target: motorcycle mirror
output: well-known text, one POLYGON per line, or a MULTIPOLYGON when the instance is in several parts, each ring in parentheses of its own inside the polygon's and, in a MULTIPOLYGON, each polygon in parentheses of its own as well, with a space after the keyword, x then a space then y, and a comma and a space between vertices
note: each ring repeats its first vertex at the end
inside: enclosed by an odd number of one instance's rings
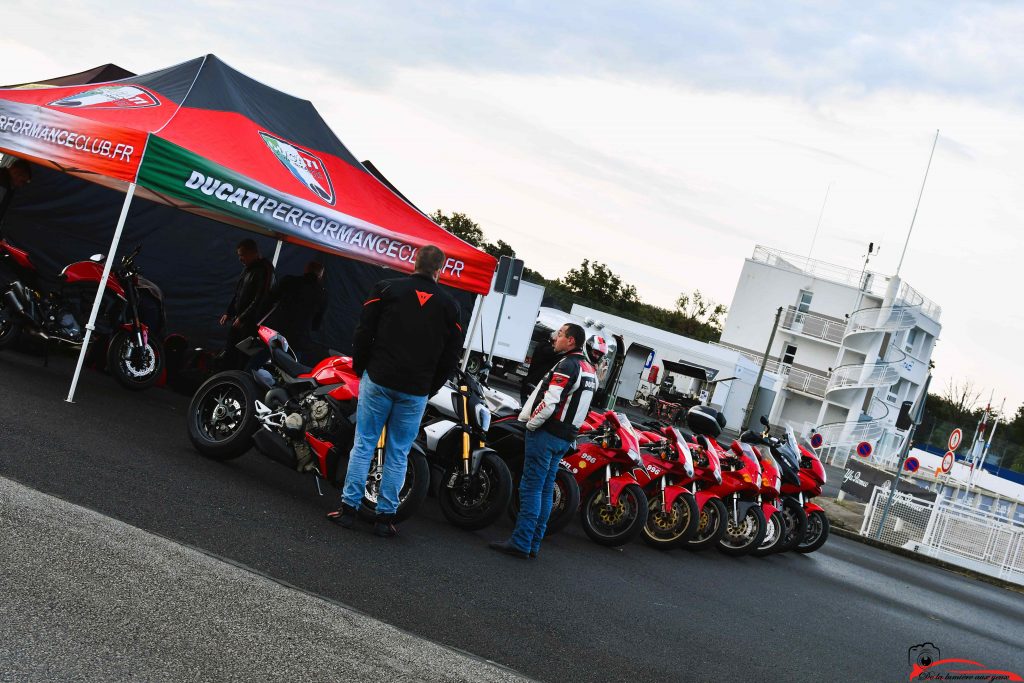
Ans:
POLYGON ((767 419, 763 414, 760 418, 760 423, 766 427, 768 427, 769 423, 767 419))
POLYGON ((105 255, 101 253, 90 255, 89 260, 98 263, 102 263, 105 259, 105 255))

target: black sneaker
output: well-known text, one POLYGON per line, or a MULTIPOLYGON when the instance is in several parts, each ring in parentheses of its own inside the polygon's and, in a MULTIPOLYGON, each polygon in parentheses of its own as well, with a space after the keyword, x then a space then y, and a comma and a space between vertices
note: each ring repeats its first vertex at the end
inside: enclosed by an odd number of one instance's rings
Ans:
POLYGON ((397 529, 394 523, 394 515, 390 514, 378 514, 376 515, 374 532, 377 536, 387 538, 393 537, 397 535, 397 529))
POLYGON ((488 544, 489 548, 508 555, 521 559, 530 559, 530 553, 522 551, 509 540, 506 541, 496 541, 488 544))
POLYGON ((327 513, 327 519, 345 528, 352 528, 356 522, 357 516, 357 510, 346 504, 342 504, 338 510, 332 511, 327 513))

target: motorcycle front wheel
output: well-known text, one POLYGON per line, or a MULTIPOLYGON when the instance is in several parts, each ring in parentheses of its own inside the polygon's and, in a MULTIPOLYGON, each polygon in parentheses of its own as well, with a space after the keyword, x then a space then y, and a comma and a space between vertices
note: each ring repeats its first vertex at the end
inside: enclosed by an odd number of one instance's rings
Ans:
MULTIPOLYGON (((553 492, 553 502, 544 537, 550 536, 565 528, 579 508, 581 493, 578 484, 572 474, 560 466, 556 474, 553 492)), ((517 519, 520 507, 518 487, 513 490, 509 506, 509 515, 513 522, 517 519)))
POLYGON ((135 334, 127 330, 121 330, 114 335, 109 344, 107 354, 107 363, 108 371, 121 386, 131 390, 143 390, 152 387, 161 376, 164 365, 164 355, 162 346, 154 337, 149 337, 144 345, 139 346, 135 334))
POLYGON ((786 525, 785 535, 777 551, 782 552, 793 550, 805 535, 808 523, 807 515, 797 501, 787 497, 783 502, 781 511, 786 525))
MULTIPOLYGON (((427 497, 430 479, 430 469, 428 461, 423 454, 415 450, 410 450, 407 461, 406 476, 399 493, 399 504, 394 517, 394 522, 400 522, 412 516, 427 497)), ((371 463, 362 501, 359 512, 363 519, 371 521, 375 518, 383 467, 377 465, 375 458, 371 463)), ((344 472, 341 472, 341 482, 344 483, 344 472)))
POLYGON ((719 551, 726 555, 737 556, 748 554, 759 547, 764 538, 767 528, 767 521, 760 505, 751 505, 741 519, 735 519, 729 505, 726 504, 727 514, 725 532, 716 546, 719 551))
POLYGON ((827 540, 829 535, 830 525, 829 521, 825 513, 819 510, 813 510, 807 515, 808 519, 806 531, 801 541, 795 548, 796 551, 802 553, 810 553, 815 551, 822 547, 827 540))
POLYGON ((650 546, 665 550, 678 547, 689 539, 696 531, 699 524, 699 515, 697 503, 692 493, 684 491, 674 500, 671 508, 667 511, 663 510, 659 494, 649 498, 647 518, 641 532, 642 540, 650 546))
POLYGON ((466 478, 461 475, 461 469, 447 468, 444 473, 438 495, 441 511, 451 524, 460 528, 470 530, 481 529, 493 523, 509 503, 512 493, 512 476, 505 462, 495 453, 488 452, 483 455, 477 474, 466 478), (456 477, 456 484, 450 489, 447 484, 456 477))
POLYGON ((728 515, 723 502, 718 498, 709 498, 699 513, 698 528, 691 538, 681 546, 685 549, 693 551, 698 550, 703 550, 717 543, 725 531, 725 521, 728 515))
POLYGON ((620 546, 627 543, 640 533, 647 518, 648 502, 643 490, 638 484, 629 484, 623 487, 618 498, 618 504, 614 506, 609 505, 606 487, 600 483, 588 496, 582 507, 581 520, 584 532, 596 543, 607 546, 620 546))
POLYGON ((776 511, 767 519, 765 535, 761 543, 758 547, 751 551, 752 555, 760 557, 781 551, 786 534, 786 523, 783 515, 781 511, 776 511))
POLYGON ((21 332, 22 323, 17 317, 18 314, 7 307, 2 298, 0 298, 0 349, 11 347, 17 342, 21 332))
POLYGON ((191 400, 188 411, 188 436, 193 446, 205 457, 221 461, 239 457, 252 447, 252 436, 259 427, 255 415, 255 401, 258 395, 255 383, 251 376, 239 371, 226 371, 213 376, 201 386, 191 400))

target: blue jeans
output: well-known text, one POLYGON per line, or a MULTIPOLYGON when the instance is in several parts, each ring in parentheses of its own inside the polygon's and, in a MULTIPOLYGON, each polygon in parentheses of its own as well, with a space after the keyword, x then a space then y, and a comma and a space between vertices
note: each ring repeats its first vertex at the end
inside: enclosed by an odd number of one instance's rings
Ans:
POLYGON ((519 488, 520 508, 515 527, 510 540, 514 546, 525 552, 538 552, 545 532, 553 503, 553 492, 555 479, 561 459, 571 445, 570 441, 562 439, 542 430, 526 431, 523 471, 519 488))
POLYGON ((398 508, 400 492, 406 476, 408 453, 417 435, 428 398, 404 393, 375 384, 365 371, 360 379, 356 431, 342 493, 342 502, 357 509, 362 501, 375 448, 386 423, 388 428, 383 469, 376 509, 379 514, 394 514, 398 508))

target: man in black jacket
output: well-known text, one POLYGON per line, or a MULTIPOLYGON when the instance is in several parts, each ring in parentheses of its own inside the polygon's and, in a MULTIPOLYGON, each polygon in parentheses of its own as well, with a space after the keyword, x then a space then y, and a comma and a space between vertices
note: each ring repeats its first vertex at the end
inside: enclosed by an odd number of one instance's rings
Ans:
POLYGON ((31 182, 31 166, 24 159, 17 159, 8 167, 0 169, 0 216, 0 226, 13 199, 15 190, 31 182))
POLYGON ((395 536, 394 516, 399 503, 398 496, 406 476, 408 452, 417 434, 428 397, 440 389, 456 367, 462 344, 459 305, 436 283, 447 257, 437 246, 427 245, 417 251, 414 275, 378 282, 365 302, 355 334, 352 357, 354 370, 360 377, 356 432, 343 488, 341 509, 328 514, 328 518, 348 528, 355 523, 357 506, 362 500, 373 452, 383 429, 387 425, 386 453, 377 504, 376 534, 386 537, 395 536))
POLYGON ((251 239, 246 239, 238 244, 236 252, 244 269, 236 285, 235 293, 226 311, 219 319, 219 325, 226 325, 230 320, 224 363, 225 369, 241 369, 245 364, 247 359, 237 350, 236 345, 243 340, 256 334, 258 323, 266 311, 268 298, 272 283, 274 270, 273 265, 267 260, 261 257, 256 242, 251 239))
POLYGON ((284 277, 271 289, 269 300, 271 311, 266 320, 265 325, 281 333, 295 352, 300 362, 311 365, 319 360, 314 352, 311 331, 319 329, 326 306, 326 291, 322 283, 324 270, 323 264, 317 261, 311 261, 306 264, 303 275, 299 276, 292 275, 284 277))

